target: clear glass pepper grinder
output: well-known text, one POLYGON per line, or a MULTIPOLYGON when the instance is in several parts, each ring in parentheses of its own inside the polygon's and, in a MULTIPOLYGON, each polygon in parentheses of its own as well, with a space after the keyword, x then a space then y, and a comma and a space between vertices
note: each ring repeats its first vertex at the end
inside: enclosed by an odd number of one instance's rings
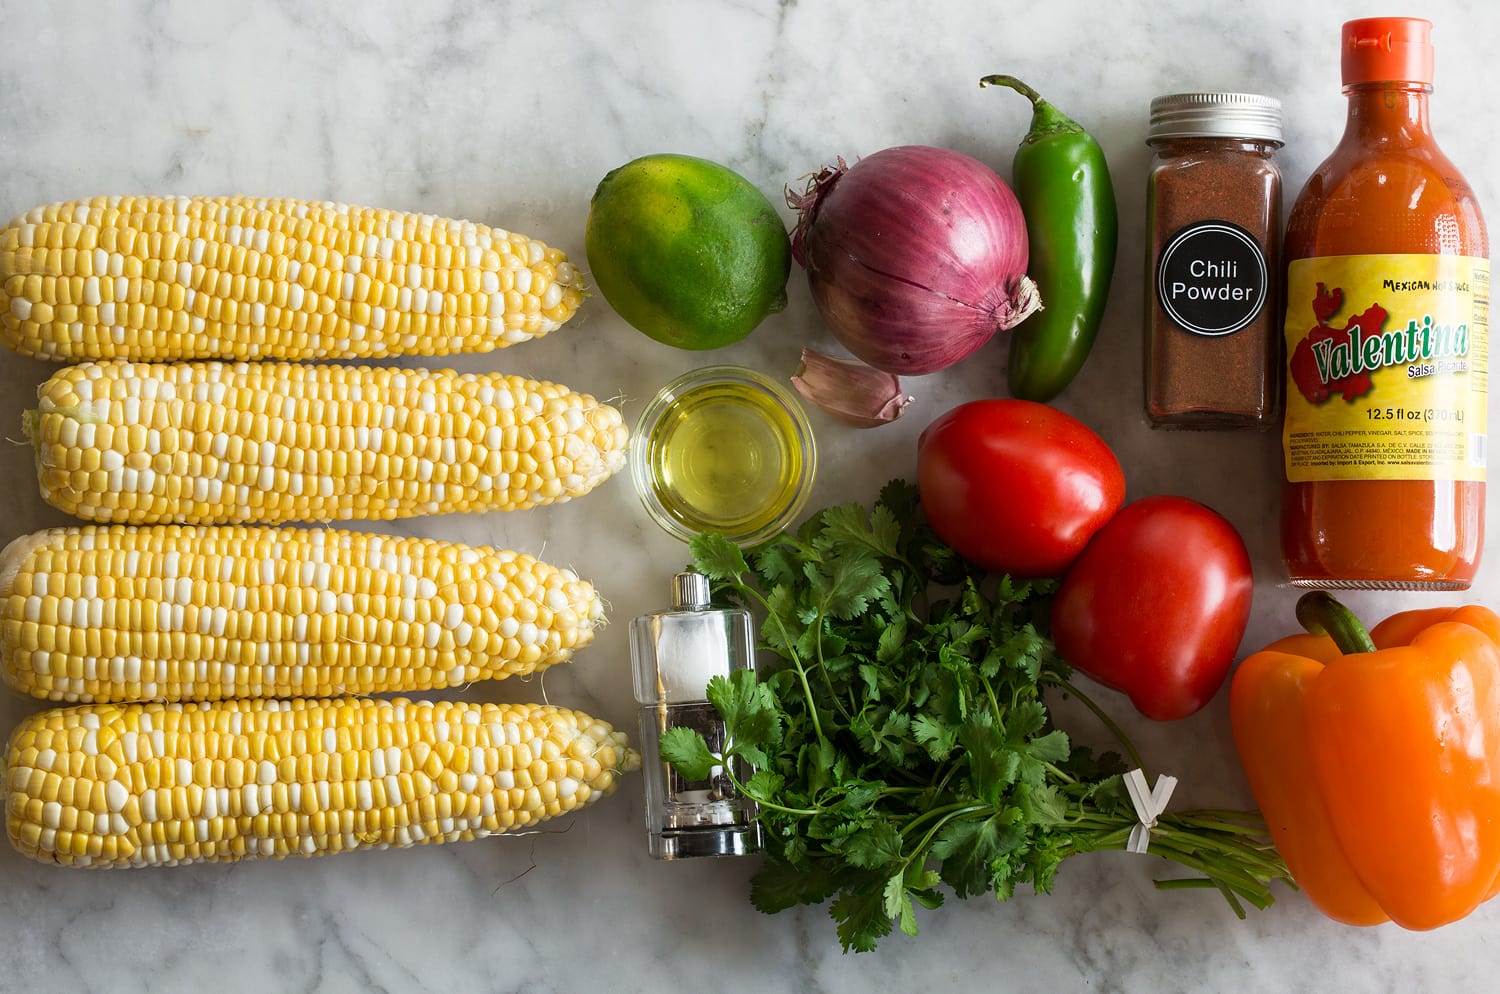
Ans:
MULTIPOLYGON (((730 778, 717 766, 707 780, 687 780, 661 759, 659 745, 663 733, 681 726, 698 731, 714 753, 723 749, 726 728, 706 694, 707 683, 716 675, 728 676, 735 669, 754 669, 754 627, 750 612, 740 609, 710 609, 709 579, 693 571, 674 575, 672 607, 635 618, 630 625, 635 697, 640 706, 640 725, 650 854, 659 859, 741 855, 759 850, 761 839, 753 802, 737 793, 730 778)), ((750 775, 736 766, 736 776, 750 775)))

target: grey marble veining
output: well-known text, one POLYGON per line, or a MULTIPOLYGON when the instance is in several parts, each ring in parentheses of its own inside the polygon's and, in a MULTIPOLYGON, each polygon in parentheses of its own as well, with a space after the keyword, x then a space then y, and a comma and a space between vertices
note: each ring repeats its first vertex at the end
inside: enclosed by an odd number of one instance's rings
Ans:
MULTIPOLYGON (((234 193, 328 198, 467 218, 526 232, 565 249, 581 266, 589 195, 606 171, 642 153, 678 150, 728 163, 773 196, 825 163, 903 143, 946 144, 988 161, 1004 175, 1030 113, 1017 95, 976 85, 981 74, 1007 71, 1025 79, 1096 133, 1109 156, 1121 210, 1121 250, 1108 319, 1093 359, 1058 404, 1095 426, 1123 457, 1131 497, 1173 491, 1215 505, 1246 534, 1260 579, 1245 652, 1289 631, 1295 593, 1276 584, 1277 437, 1152 434, 1141 415, 1140 330, 1146 111, 1151 96, 1179 89, 1241 89, 1277 95, 1285 103, 1287 200, 1341 133, 1337 30, 1347 17, 1406 12, 1434 20, 1438 65, 1433 125, 1485 205, 1500 204, 1500 151, 1488 86, 1500 8, 1454 0, 1425 0, 1398 12, 1350 2, 1224 4, 1056 1, 1027 8, 989 2, 464 2, 339 4, 195 2, 52 3, 0 0, 0 216, 51 201, 113 193, 234 193)), ((460 845, 322 859, 115 873, 50 870, 0 850, 0 992, 103 994, 174 991, 449 991, 713 990, 721 992, 1016 991, 1473 991, 1493 984, 1500 910, 1489 905, 1464 922, 1427 934, 1333 925, 1292 892, 1241 923, 1213 892, 1155 892, 1151 877, 1173 871, 1158 860, 1110 852, 1067 861, 1052 895, 955 903, 922 917, 919 939, 891 938, 873 955, 842 956, 822 908, 763 917, 746 900, 752 861, 655 864, 646 857, 640 781, 632 776, 612 798, 532 834, 460 845)), ((379 526, 387 530, 521 548, 596 580, 614 623, 574 663, 536 679, 469 688, 471 698, 563 701, 634 729, 625 629, 629 617, 664 605, 665 578, 685 561, 685 548, 650 524, 623 476, 578 502, 534 511, 435 518, 379 526)), ((542 341, 449 363, 552 378, 621 403, 631 421, 660 384, 705 361, 740 362, 787 377, 803 344, 833 347, 796 272, 789 307, 744 342, 710 355, 683 353, 645 339, 594 296, 570 325, 542 341)), ((996 341, 952 371, 908 382, 916 400, 896 425, 854 433, 815 413, 823 469, 811 506, 869 498, 888 476, 913 473, 916 434, 954 403, 1003 391, 1004 344, 996 341)), ((1173 806, 1249 803, 1228 733, 1225 696, 1186 722, 1153 726, 1101 691, 1157 768, 1182 779, 1173 806)), ((27 447, 0 443, 0 540, 66 520, 37 498, 27 447)), ((0 355, 0 439, 19 440, 19 418, 50 366, 0 355)), ((1500 557, 1491 553, 1471 598, 1500 608, 1500 557)), ((0 693, 0 736, 36 705, 0 693)), ((1402 598, 1372 594, 1349 598, 1367 617, 1388 614, 1402 598)))

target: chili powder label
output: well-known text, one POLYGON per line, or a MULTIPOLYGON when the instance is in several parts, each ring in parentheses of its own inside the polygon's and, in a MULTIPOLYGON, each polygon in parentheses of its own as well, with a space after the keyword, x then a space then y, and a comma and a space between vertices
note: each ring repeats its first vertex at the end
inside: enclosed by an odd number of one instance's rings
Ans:
POLYGON ((1485 481, 1488 359, 1487 346, 1489 263, 1480 257, 1413 255, 1344 256, 1296 260, 1289 265, 1285 332, 1288 369, 1284 440, 1287 479, 1293 482, 1341 480, 1426 480, 1485 481))
POLYGON ((1248 326, 1259 315, 1266 302, 1271 282, 1265 252, 1253 234, 1240 226, 1224 220, 1210 220, 1188 225, 1175 232, 1161 250, 1155 272, 1155 289, 1159 305, 1179 328, 1195 334, 1214 337, 1232 334, 1248 326))

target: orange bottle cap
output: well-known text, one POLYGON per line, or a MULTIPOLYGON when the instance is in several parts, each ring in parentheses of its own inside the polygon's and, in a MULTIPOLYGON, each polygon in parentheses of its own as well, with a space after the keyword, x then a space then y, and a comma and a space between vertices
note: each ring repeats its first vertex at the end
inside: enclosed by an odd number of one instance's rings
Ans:
POLYGON ((1354 20, 1344 23, 1342 31, 1342 81, 1344 85, 1372 82, 1398 81, 1431 84, 1433 80, 1434 56, 1430 40, 1432 24, 1423 18, 1383 17, 1354 20))

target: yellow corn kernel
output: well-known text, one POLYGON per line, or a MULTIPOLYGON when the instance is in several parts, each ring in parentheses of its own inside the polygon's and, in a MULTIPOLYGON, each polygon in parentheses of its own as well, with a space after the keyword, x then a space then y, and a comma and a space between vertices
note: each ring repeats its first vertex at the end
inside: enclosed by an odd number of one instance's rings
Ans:
POLYGON ((36 446, 40 490, 49 503, 84 520, 127 523, 279 523, 385 519, 462 511, 507 510, 559 502, 587 493, 625 465, 628 434, 619 410, 560 385, 496 373, 288 363, 138 363, 119 361, 81 364, 61 369, 40 388, 38 407, 27 416, 26 430, 36 446))
POLYGON ((566 660, 591 641, 603 618, 603 605, 593 586, 570 571, 513 551, 402 536, 336 530, 229 526, 85 526, 41 531, 16 539, 0 551, 0 676, 16 691, 58 702, 179 701, 258 697, 312 697, 430 690, 537 671, 566 660), (475 638, 479 632, 515 629, 516 639, 475 638))
POLYGON ((0 230, 0 342, 24 354, 69 362, 108 358, 166 361, 193 359, 325 359, 483 352, 546 335, 573 316, 584 295, 584 279, 563 253, 522 235, 470 222, 335 203, 282 199, 109 197, 44 205, 19 216, 0 230))
POLYGON ((553 706, 347 698, 334 700, 234 701, 200 704, 83 705, 36 714, 24 720, 11 736, 6 756, 11 786, 6 808, 6 833, 16 850, 39 861, 77 867, 119 868, 304 855, 481 838, 575 810, 613 791, 620 774, 639 768, 639 758, 622 733, 583 713, 553 706), (260 755, 289 732, 300 733, 308 749, 323 752, 330 733, 348 739, 320 779, 289 779, 260 755), (552 752, 576 756, 580 769, 520 793, 508 788, 510 755, 552 752), (445 744, 466 749, 472 766, 437 794, 413 789, 420 761, 445 744), (78 776, 79 794, 98 799, 103 808, 43 795, 30 785, 76 766, 96 771, 78 776), (99 739, 106 730, 119 742, 123 760, 106 774, 98 772, 99 739), (188 774, 193 778, 187 789, 153 789, 143 785, 188 774))

